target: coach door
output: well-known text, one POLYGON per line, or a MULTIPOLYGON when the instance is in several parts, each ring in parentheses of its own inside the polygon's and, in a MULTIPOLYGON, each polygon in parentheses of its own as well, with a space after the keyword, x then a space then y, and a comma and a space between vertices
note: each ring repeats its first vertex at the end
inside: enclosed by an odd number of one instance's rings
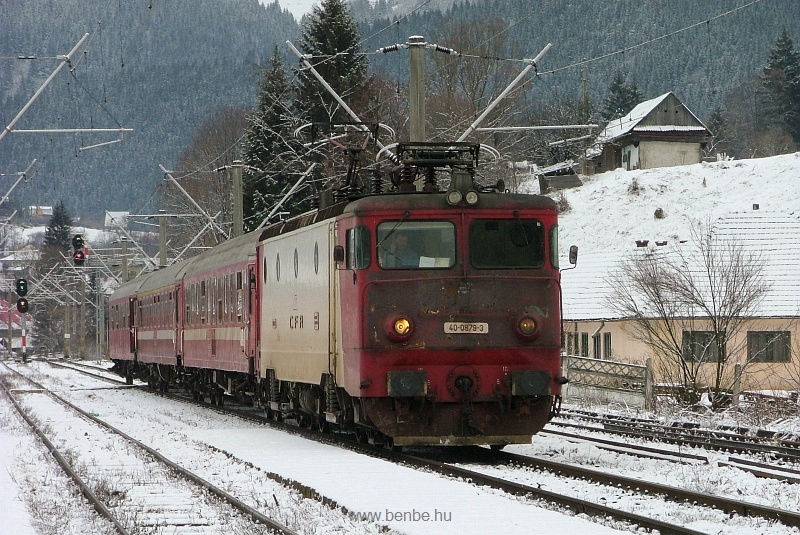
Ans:
POLYGON ((136 359, 137 353, 137 323, 136 319, 137 307, 137 300, 134 298, 130 298, 129 301, 128 320, 129 334, 129 347, 130 353, 134 355, 134 359, 136 359))
POLYGON ((251 358, 256 356, 257 347, 256 349, 259 326, 256 311, 258 310, 257 287, 257 277, 255 271, 255 265, 248 265, 247 278, 245 282, 246 290, 241 293, 246 296, 245 302, 241 304, 244 316, 246 345, 246 357, 251 358))
POLYGON ((182 303, 180 297, 182 293, 180 290, 180 286, 175 286, 171 294, 173 298, 173 324, 174 328, 173 341, 176 356, 179 356, 183 354, 182 348, 183 340, 180 317, 182 303))

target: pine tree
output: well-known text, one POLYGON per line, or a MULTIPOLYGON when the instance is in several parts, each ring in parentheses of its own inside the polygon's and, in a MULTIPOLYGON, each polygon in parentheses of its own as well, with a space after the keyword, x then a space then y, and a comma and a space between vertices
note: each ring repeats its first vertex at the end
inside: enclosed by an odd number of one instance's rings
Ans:
POLYGON ((621 72, 617 71, 608 89, 608 94, 603 102, 603 108, 601 115, 605 121, 624 116, 633 109, 636 105, 642 101, 643 97, 640 91, 635 83, 627 83, 624 76, 621 72))
POLYGON ((765 118, 770 125, 783 128, 790 133, 796 142, 800 143, 800 54, 794 48, 792 40, 784 28, 771 50, 762 74, 762 84, 765 90, 763 102, 765 118))
MULTIPOLYGON (((303 53, 312 55, 311 62, 322 76, 348 105, 358 112, 360 105, 368 96, 367 75, 368 64, 359 47, 360 37, 357 24, 344 0, 322 0, 319 5, 315 5, 309 17, 305 20, 301 32, 300 47, 303 53)), ((353 120, 338 105, 333 98, 307 70, 301 68, 298 72, 299 86, 296 103, 297 110, 306 120, 316 123, 322 123, 353 120)))
POLYGON ((46 268, 59 263, 62 259, 61 253, 68 253, 71 246, 72 219, 65 206, 63 201, 59 201, 55 206, 53 210, 53 214, 46 228, 42 247, 41 256, 46 268))
MULTIPOLYGON (((72 219, 63 201, 59 201, 54 207, 52 215, 45 230, 40 259, 32 268, 31 277, 35 280, 41 280, 45 277, 53 275, 53 267, 63 262, 62 254, 68 255, 71 248, 72 219)), ((63 340, 63 309, 52 301, 46 300, 42 297, 33 302, 31 308, 34 324, 32 331, 32 338, 35 344, 49 353, 54 353, 60 350, 63 340)))
POLYGON ((708 127, 713 135, 711 146, 708 149, 709 153, 716 153, 727 152, 729 144, 733 138, 730 126, 725 111, 721 106, 716 106, 708 120, 708 127))
MULTIPOLYGON (((288 79, 282 58, 276 45, 262 80, 257 112, 248 117, 244 156, 245 170, 243 175, 244 209, 244 222, 246 231, 256 228, 273 207, 289 190, 298 178, 294 172, 304 167, 298 158, 301 148, 292 138, 292 130, 294 119, 291 108, 293 89, 288 79)), ((289 199, 281 211, 299 213, 308 209, 309 203, 301 193, 289 199)))

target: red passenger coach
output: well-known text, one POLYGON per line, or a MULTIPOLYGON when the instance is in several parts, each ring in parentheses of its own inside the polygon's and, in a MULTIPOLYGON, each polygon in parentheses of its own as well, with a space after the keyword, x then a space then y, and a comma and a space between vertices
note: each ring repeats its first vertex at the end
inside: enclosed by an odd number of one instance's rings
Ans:
POLYGON ((110 299, 110 349, 116 371, 131 380, 136 377, 146 381, 152 386, 163 389, 173 383, 188 386, 198 398, 208 396, 220 403, 224 392, 241 396, 252 395, 257 325, 251 322, 252 306, 256 299, 255 248, 259 233, 252 233, 222 244, 199 256, 143 276, 120 287, 110 299))
POLYGON ((184 351, 182 365, 192 371, 192 382, 199 395, 213 390, 220 402, 222 391, 241 396, 255 388, 251 380, 254 375, 257 322, 251 322, 256 297, 256 245, 259 233, 255 232, 226 242, 192 260, 183 271, 183 284, 185 296, 183 341, 184 351))

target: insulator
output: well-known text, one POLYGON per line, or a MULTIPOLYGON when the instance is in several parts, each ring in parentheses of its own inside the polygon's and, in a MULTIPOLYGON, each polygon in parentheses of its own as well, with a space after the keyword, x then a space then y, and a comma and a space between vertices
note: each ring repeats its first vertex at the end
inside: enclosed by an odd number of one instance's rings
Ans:
POLYGON ((345 185, 338 188, 334 190, 334 202, 340 202, 348 199, 350 187, 345 185))
POLYGON ((399 171, 399 182, 397 185, 397 190, 403 192, 408 192, 416 190, 414 183, 416 176, 416 167, 406 164, 401 164, 399 171))
POLYGON ((383 182, 382 177, 379 171, 375 170, 372 176, 370 181, 371 187, 371 193, 375 194, 379 194, 383 192, 383 182))

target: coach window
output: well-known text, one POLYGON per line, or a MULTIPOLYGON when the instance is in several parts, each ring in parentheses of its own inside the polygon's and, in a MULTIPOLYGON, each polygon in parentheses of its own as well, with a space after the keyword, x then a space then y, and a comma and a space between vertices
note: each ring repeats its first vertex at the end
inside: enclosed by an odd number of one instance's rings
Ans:
POLYGON ((455 265, 455 228, 452 223, 445 221, 386 221, 379 224, 377 228, 377 243, 376 248, 380 267, 384 269, 448 269, 455 265))
POLYGON ((217 323, 222 323, 222 320, 224 312, 222 306, 223 300, 222 298, 224 289, 225 277, 217 277, 217 296, 216 294, 217 302, 217 323))
POLYGON ((543 224, 539 221, 534 219, 522 219, 518 217, 512 219, 488 219, 474 220, 470 226, 469 236, 470 260, 473 267, 483 269, 539 268, 544 265, 545 255, 545 232, 543 224))
POLYGON ((200 282, 200 307, 199 305, 200 313, 200 323, 205 325, 206 321, 207 299, 207 285, 205 280, 200 282))
POLYGON ((366 269, 370 264, 370 232, 368 227, 364 226, 358 226, 346 231, 347 252, 346 261, 346 265, 347 269, 366 269))
POLYGON ((229 320, 230 306, 229 307, 230 299, 229 297, 230 293, 230 289, 228 276, 223 275, 222 280, 223 286, 223 290, 220 296, 221 300, 224 304, 224 308, 223 319, 222 321, 226 322, 229 320))
POLYGON ((242 319, 242 309, 244 308, 242 304, 242 300, 244 279, 244 272, 240 271, 236 273, 236 321, 241 323, 242 319))

